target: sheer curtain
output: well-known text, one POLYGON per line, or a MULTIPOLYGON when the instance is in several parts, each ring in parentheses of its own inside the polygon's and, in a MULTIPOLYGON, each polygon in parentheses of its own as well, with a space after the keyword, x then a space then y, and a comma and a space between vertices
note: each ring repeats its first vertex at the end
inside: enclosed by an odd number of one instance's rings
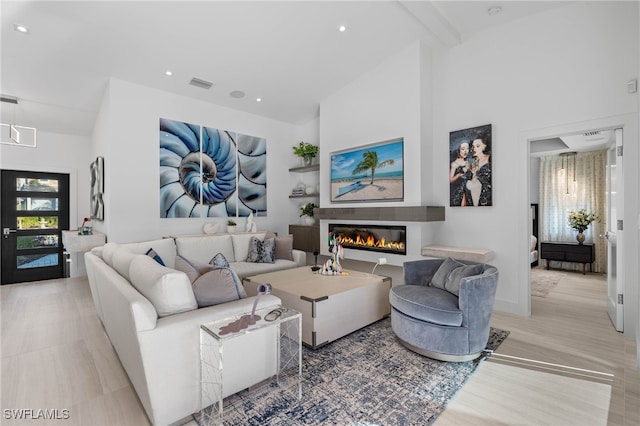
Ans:
MULTIPOLYGON (((593 222, 584 233, 586 238, 585 243, 595 243, 595 261, 592 266, 594 272, 606 272, 606 240, 600 237, 604 232, 606 228, 605 220, 606 216, 606 151, 596 151, 562 156, 545 156, 540 159, 540 241, 553 241, 576 242, 577 231, 571 228, 568 222, 569 211, 584 208, 588 212, 593 212, 600 217, 600 222, 593 222)), ((558 267, 566 269, 582 270, 582 265, 563 261, 558 267)))

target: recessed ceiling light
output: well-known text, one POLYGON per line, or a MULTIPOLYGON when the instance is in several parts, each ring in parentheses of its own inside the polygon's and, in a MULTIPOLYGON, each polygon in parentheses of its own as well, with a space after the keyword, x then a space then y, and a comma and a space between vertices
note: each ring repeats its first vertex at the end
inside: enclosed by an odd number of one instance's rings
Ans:
POLYGON ((345 25, 341 25, 339 28, 340 33, 341 32, 345 32, 346 31, 346 27, 345 25))
POLYGON ((262 99, 260 98, 256 98, 256 102, 262 102, 262 99))
POLYGON ((14 24, 14 30, 19 32, 22 33, 27 34, 29 33, 29 29, 27 26, 20 24, 14 24))
POLYGON ((165 75, 170 76, 174 75, 172 74, 174 73, 170 70, 166 70, 165 73, 165 75))
POLYGON ((245 92, 239 90, 235 90, 231 92, 230 91, 230 96, 234 98, 239 99, 245 97, 245 92))
POLYGON ((500 6, 494 6, 487 9, 487 13, 491 16, 497 15, 497 14, 501 13, 502 9, 502 7, 500 6))

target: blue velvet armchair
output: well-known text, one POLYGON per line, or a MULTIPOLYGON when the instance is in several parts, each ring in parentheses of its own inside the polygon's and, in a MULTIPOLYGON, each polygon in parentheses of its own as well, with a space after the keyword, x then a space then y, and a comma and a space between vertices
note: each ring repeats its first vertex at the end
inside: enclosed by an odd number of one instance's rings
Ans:
POLYGON ((494 266, 450 259, 429 259, 403 263, 404 284, 392 287, 390 295, 392 329, 401 343, 413 351, 437 360, 460 362, 477 358, 486 346, 490 331, 490 325, 498 279, 498 271, 494 266), (445 261, 451 264, 451 273, 443 272, 441 266, 445 261), (440 280, 446 279, 446 285, 438 287, 433 276, 440 280), (466 276, 461 271, 467 270, 466 276))

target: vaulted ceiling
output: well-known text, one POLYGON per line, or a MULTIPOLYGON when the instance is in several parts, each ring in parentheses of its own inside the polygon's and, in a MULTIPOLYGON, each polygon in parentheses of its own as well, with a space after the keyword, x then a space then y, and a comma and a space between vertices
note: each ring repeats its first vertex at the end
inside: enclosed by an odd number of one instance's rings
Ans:
POLYGON ((2 121, 37 128, 41 131, 83 135, 90 135, 108 79, 112 77, 285 122, 302 124, 317 116, 320 101, 402 49, 417 41, 452 47, 479 31, 571 2, 507 1, 139 1, 38 1, 4 1, 0 2, 1 36, 0 93, 18 98, 18 105, 0 103, 2 121), (194 77, 214 84, 205 89, 188 84, 194 77), (15 25, 28 26, 28 34, 16 31, 15 25), (489 14, 489 8, 500 6, 500 13, 489 14))

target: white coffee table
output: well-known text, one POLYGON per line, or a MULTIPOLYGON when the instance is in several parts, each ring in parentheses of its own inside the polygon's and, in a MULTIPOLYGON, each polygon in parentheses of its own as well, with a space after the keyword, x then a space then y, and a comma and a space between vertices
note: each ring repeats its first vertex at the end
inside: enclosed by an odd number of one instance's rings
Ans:
POLYGON ((257 286, 264 283, 271 283, 272 293, 280 298, 283 305, 299 311, 302 315, 302 340, 305 345, 315 349, 385 317, 390 315, 389 293, 391 286, 391 278, 355 271, 345 271, 348 275, 336 276, 327 276, 313 273, 309 266, 246 277, 242 281, 248 295, 255 295, 257 286))
MULTIPOLYGON (((202 405, 201 417, 203 425, 217 425, 223 423, 223 401, 224 351, 225 345, 236 339, 240 339, 249 334, 263 331, 267 328, 274 327, 278 330, 273 334, 277 337, 276 354, 277 365, 275 378, 276 382, 286 390, 290 390, 300 399, 302 395, 301 381, 302 363, 301 314, 293 309, 280 307, 281 313, 271 320, 275 315, 267 316, 270 312, 274 311, 274 306, 255 311, 256 318, 261 317, 255 323, 238 330, 237 323, 243 321, 243 325, 247 323, 248 313, 208 323, 202 324, 200 328, 201 378, 201 391, 202 405)), ((251 357, 261 357, 259 348, 255 348, 255 352, 247 355, 247 362, 251 362, 251 357)))

